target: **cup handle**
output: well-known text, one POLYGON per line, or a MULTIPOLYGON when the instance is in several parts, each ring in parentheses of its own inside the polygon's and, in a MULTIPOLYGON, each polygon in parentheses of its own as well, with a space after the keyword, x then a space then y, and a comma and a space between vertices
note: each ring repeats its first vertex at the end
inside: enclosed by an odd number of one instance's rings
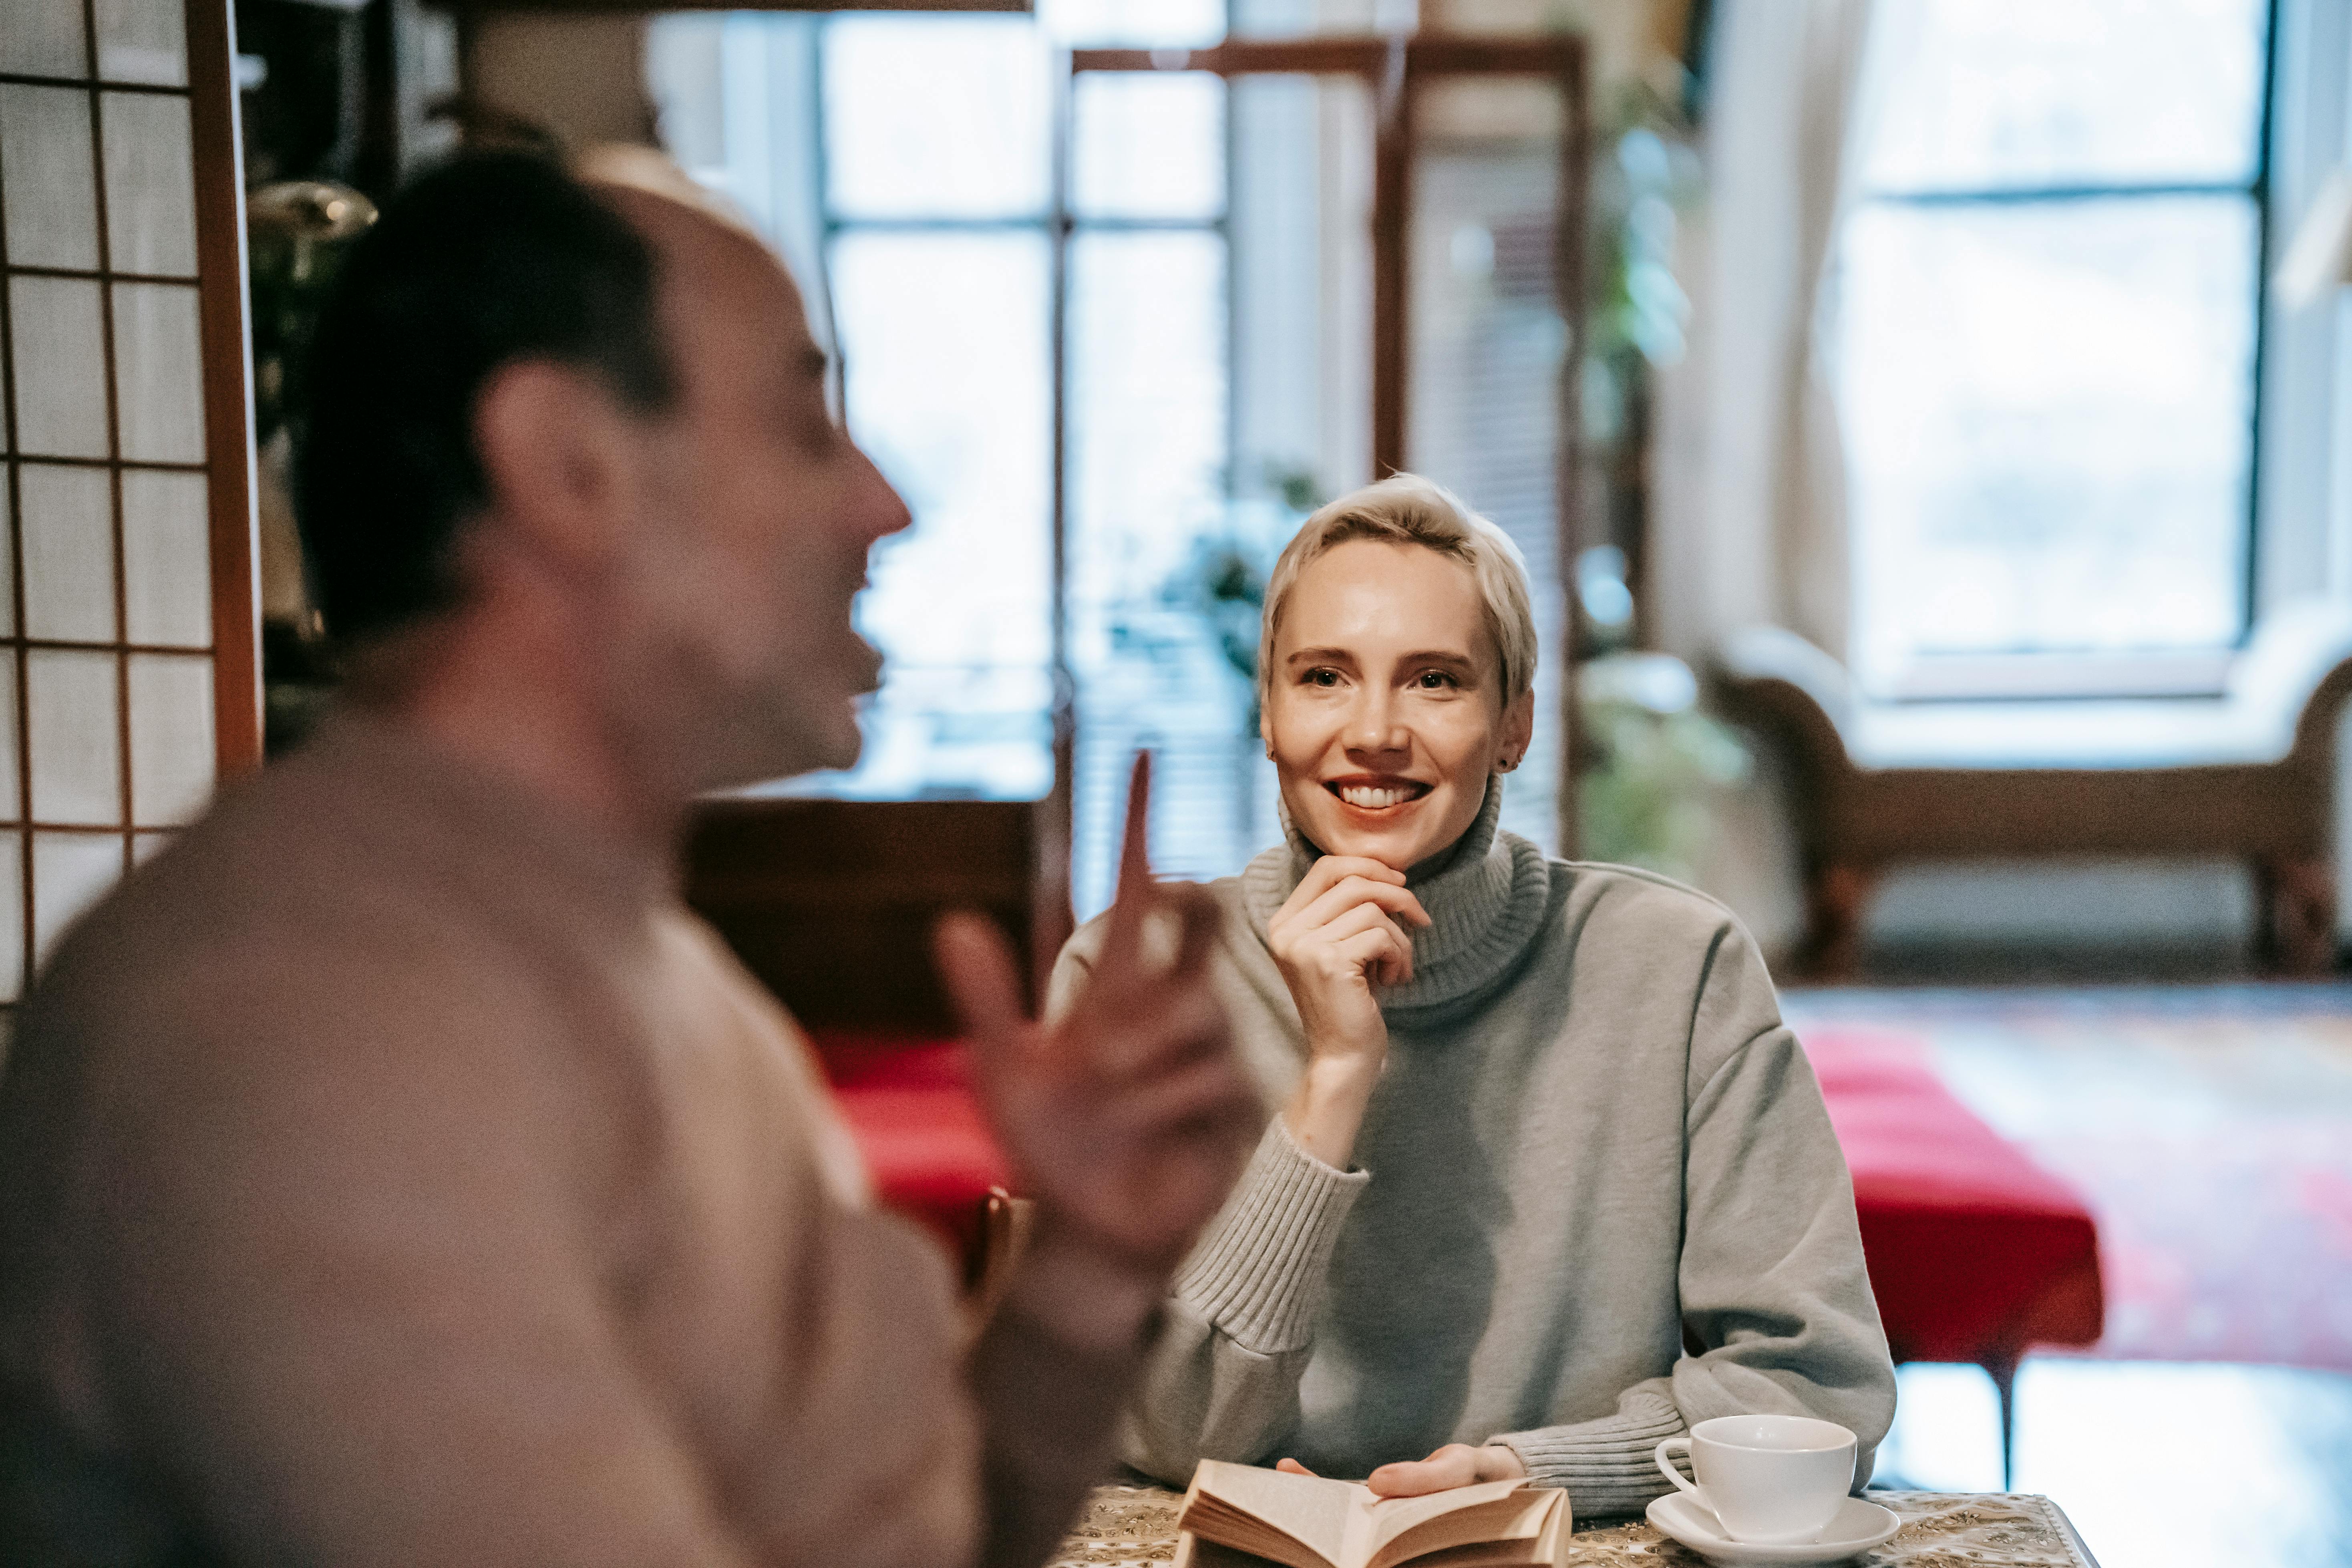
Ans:
POLYGON ((1657 1445, 1653 1454, 1657 1467, 1675 1486, 1704 1502, 1704 1495, 1699 1487, 1685 1478, 1669 1460, 1669 1450, 1678 1447, 1687 1456, 1691 1447, 1691 1438, 1686 1435, 1666 1438, 1657 1445))

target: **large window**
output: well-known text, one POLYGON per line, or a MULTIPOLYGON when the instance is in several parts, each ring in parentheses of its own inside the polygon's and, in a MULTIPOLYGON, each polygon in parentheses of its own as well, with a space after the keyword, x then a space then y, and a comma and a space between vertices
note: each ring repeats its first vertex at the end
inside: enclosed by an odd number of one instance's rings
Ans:
MULTIPOLYGON (((792 791, 880 798, 1042 798, 1054 784, 1055 578, 1052 524, 1055 46, 1198 47, 1223 36, 1223 0, 1044 0, 1035 16, 671 16, 655 24, 651 63, 668 142, 694 174, 737 198, 809 279, 820 325, 838 346, 847 426, 909 502, 914 526, 877 550, 859 623, 887 657, 885 684, 865 711, 866 753, 853 772, 793 782, 792 791)), ((1272 836, 1270 798, 1254 788, 1246 687, 1187 586, 1234 530, 1228 429, 1225 89, 1213 78, 1176 74, 1085 80, 1074 89, 1064 322, 1070 401, 1065 623, 1077 736, 1073 779, 1073 884, 1082 913, 1108 900, 1127 758, 1140 745, 1161 755, 1152 834, 1159 866, 1171 875, 1222 875, 1272 836)))
MULTIPOLYGON (((847 426, 910 502, 915 526, 878 550, 859 620, 887 658, 885 685, 865 712, 866 754, 855 771, 778 787, 889 800, 944 795, 1038 799, 1056 784, 1055 715, 1067 713, 1071 893, 1081 918, 1109 900, 1129 760, 1140 748, 1157 757, 1150 847, 1162 874, 1201 879, 1232 873, 1279 837, 1276 786, 1255 725, 1255 592, 1308 507, 1368 480, 1372 461, 1375 91, 1360 69, 1296 75, 1291 61, 1225 78, 1185 62, 1224 34, 1223 0, 1041 0, 1036 16, 668 16, 654 24, 651 67, 667 141, 694 174, 736 196, 805 277, 818 328, 839 346, 847 426), (1063 79, 1056 47, 1144 47, 1148 69, 1096 59, 1063 79), (1056 351, 1064 416, 1060 555, 1054 530, 1056 351), (1066 164, 1055 168, 1055 102, 1066 93, 1066 164)), ((1558 380, 1568 337, 1551 302, 1563 119, 1554 86, 1430 92, 1414 138, 1412 379, 1403 456, 1455 486, 1519 539, 1543 585, 1555 578, 1558 380)), ((1513 778, 1506 821, 1549 845, 1555 840, 1559 595, 1538 587, 1546 643, 1537 763, 1513 778)))
POLYGON ((2215 678, 2248 621, 2264 213, 2269 0, 1906 0, 1880 6, 1863 96, 1859 200, 1840 237, 1836 373, 1848 448, 1855 568, 1854 665, 1881 697, 2196 687, 2215 678))
POLYGON ((1042 797, 1051 786, 1050 243, 1045 223, 1051 195, 1045 57, 1026 18, 844 16, 821 25, 822 216, 849 427, 908 500, 915 525, 876 552, 872 589, 860 601, 861 629, 888 655, 887 683, 866 712, 866 751, 857 771, 824 787, 885 799, 950 794, 1014 799, 1042 797))

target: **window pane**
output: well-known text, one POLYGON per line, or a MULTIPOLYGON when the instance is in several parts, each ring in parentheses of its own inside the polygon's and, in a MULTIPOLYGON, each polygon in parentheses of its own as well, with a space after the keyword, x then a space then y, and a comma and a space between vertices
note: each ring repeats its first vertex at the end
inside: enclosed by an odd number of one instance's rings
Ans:
POLYGON ((915 526, 878 547, 859 626, 887 655, 886 684, 866 712, 867 752, 856 773, 826 787, 860 795, 898 797, 947 793, 1008 798, 1039 798, 1050 788, 1050 383, 1047 362, 1048 256, 1045 236, 1034 231, 1002 234, 847 234, 835 244, 833 282, 844 352, 850 429, 908 501, 915 526))
POLYGON ((1865 677, 1883 684, 1916 652, 2176 647, 2228 644, 2241 631, 2252 422, 2257 211, 2248 199, 2219 197, 2084 200, 2005 207, 1867 206, 1851 222, 1843 254, 1846 289, 1841 398, 1849 438, 1857 556, 1857 654, 1865 677))
POLYGON ((1225 252, 1213 232, 1079 234, 1071 247, 1070 353, 1073 483, 1070 541, 1072 657, 1079 700, 1073 891, 1082 918, 1105 905, 1112 889, 1129 756, 1139 744, 1160 752, 1151 837, 1155 864, 1163 875, 1198 877, 1229 873, 1270 839, 1254 799, 1256 745, 1248 732, 1249 687, 1223 653, 1203 586, 1222 549, 1265 555, 1266 540, 1241 536, 1246 522, 1226 501, 1225 252))
POLYGON ((16 710, 18 649, 0 648, 0 770, 5 770, 5 777, 0 777, 0 820, 21 821, 24 816, 20 786, 18 744, 19 731, 16 710))
POLYGON ((118 408, 122 458, 138 461, 199 463, 205 459, 205 415, 198 290, 194 287, 162 284, 118 284, 113 287, 118 408))
POLYGON ((21 998, 24 984, 25 898, 22 832, 13 829, 0 833, 0 1003, 14 1003, 21 998))
POLYGON ((202 474, 124 469, 121 474, 124 595, 128 640, 141 645, 206 647, 212 642, 211 597, 206 480, 202 474))
POLYGON ((17 633, 15 616, 15 550, 12 545, 20 521, 12 509, 11 494, 15 465, 0 463, 0 637, 15 637, 17 633))
POLYGON ((1073 47, 1202 47, 1218 42, 1224 35, 1223 0, 1036 0, 1035 9, 1040 26, 1056 43, 1073 47))
POLYGON ((95 0, 100 74, 106 80, 171 86, 186 86, 184 0, 95 0))
POLYGON ((1906 0, 1876 7, 1871 58, 1872 101, 1878 116, 1864 178, 1870 188, 1886 190, 2251 182, 2258 165, 2266 53, 2268 0, 1906 0))
POLYGON ((919 19, 845 16, 829 22, 824 38, 824 97, 830 204, 843 217, 1016 217, 1042 215, 1050 195, 1047 59, 1033 26, 1019 18, 919 19))
POLYGON ((122 820, 117 656, 110 653, 36 649, 26 654, 32 814, 36 821, 60 825, 115 826, 122 820))
POLYGON ((1224 210, 1224 83, 1215 77, 1196 71, 1153 74, 1091 73, 1077 78, 1073 93, 1074 206, 1079 217, 1214 218, 1224 210))
POLYGON ((5 168, 5 212, 10 244, 10 260, 16 266, 96 269, 99 260, 95 167, 89 93, 81 89, 11 84, 0 86, 0 168, 5 168))
POLYGON ((36 962, 45 957, 77 918, 107 893, 124 872, 124 841, 115 835, 39 832, 34 836, 33 858, 36 962))
POLYGON ((105 150, 110 267, 120 272, 192 277, 197 271, 189 103, 184 98, 165 94, 110 92, 100 95, 105 150))
POLYGON ((215 767, 213 663, 207 655, 131 654, 128 672, 132 820, 140 827, 173 826, 194 820, 212 795, 215 767))
POLYGON ((1441 84, 1425 98, 1412 174, 1408 465, 1449 488, 1509 534, 1526 559, 1539 642, 1534 742, 1505 787, 1504 826, 1549 849, 1559 843, 1558 785, 1561 599, 1557 489, 1562 364, 1570 335, 1556 306, 1555 262, 1562 115, 1557 89, 1530 82, 1508 98, 1486 82, 1441 84), (1497 131, 1504 110, 1513 110, 1517 136, 1449 137, 1444 132, 1481 115, 1497 131))
POLYGON ((20 541, 25 575, 26 632, 35 638, 110 643, 117 637, 114 521, 110 479, 102 468, 26 463, 20 469, 21 500, 20 541))
POLYGON ((9 26, 0 29, 0 71, 79 79, 88 76, 87 45, 83 28, 83 11, 79 0, 11 0, 6 14, 9 26))
POLYGON ((13 367, 19 452, 30 455, 105 458, 110 453, 105 372, 105 346, 99 283, 83 279, 21 276, 9 279, 13 367))

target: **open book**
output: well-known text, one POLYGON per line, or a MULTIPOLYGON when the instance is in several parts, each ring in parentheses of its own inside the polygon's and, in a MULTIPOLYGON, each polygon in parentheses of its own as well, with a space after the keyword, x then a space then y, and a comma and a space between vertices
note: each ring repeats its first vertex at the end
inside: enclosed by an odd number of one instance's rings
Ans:
POLYGON ((1198 1466, 1180 1518, 1176 1568, 1234 1568, 1265 1561, 1298 1568, 1553 1568, 1562 1562, 1572 1526, 1568 1493, 1516 1479, 1480 1483, 1413 1498, 1380 1499, 1363 1485, 1206 1459, 1198 1466))

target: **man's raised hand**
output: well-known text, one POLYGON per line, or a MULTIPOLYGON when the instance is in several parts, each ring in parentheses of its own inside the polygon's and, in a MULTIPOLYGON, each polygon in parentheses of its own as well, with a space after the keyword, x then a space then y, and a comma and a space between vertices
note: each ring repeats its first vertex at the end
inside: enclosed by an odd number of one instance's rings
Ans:
POLYGON ((1153 883, 1146 852, 1149 759, 1139 756, 1131 785, 1119 883, 1094 971, 1066 1017, 1050 1027, 1025 1016, 1012 952, 995 927, 973 915, 953 915, 941 922, 935 943, 939 967, 973 1044, 980 1091, 1025 1194, 1038 1200, 1037 1260, 1104 1297, 1097 1325, 1106 1336, 1134 1330, 1136 1317, 1156 1304, 1167 1278, 1225 1197, 1263 1124, 1265 1110, 1233 1053, 1226 1016, 1210 984, 1209 962, 1221 915, 1203 888, 1153 883))

